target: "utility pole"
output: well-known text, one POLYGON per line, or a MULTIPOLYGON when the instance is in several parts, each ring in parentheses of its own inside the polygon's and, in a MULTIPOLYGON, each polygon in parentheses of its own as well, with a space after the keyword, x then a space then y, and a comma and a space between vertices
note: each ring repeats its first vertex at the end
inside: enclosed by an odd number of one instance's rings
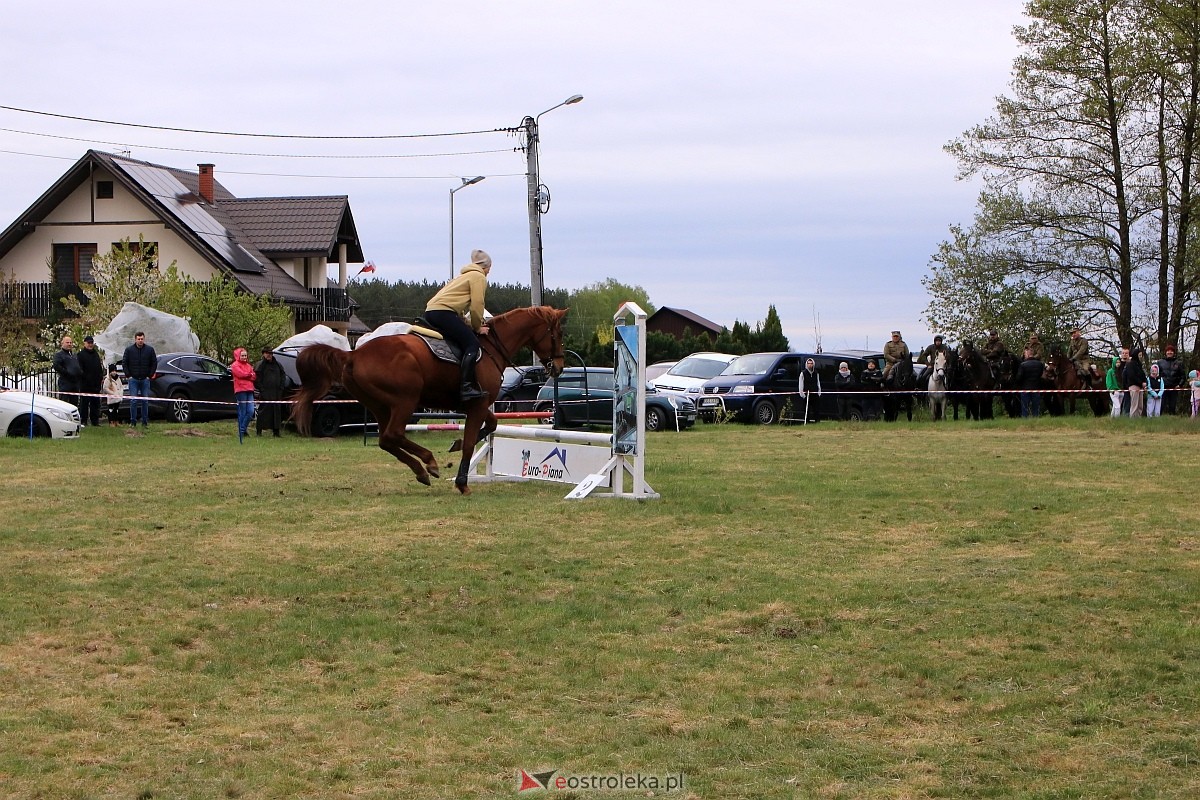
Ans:
POLYGON ((541 116, 562 106, 574 104, 583 100, 583 96, 576 94, 535 116, 527 116, 522 120, 526 141, 527 169, 527 200, 529 219, 531 283, 531 305, 536 306, 542 305, 544 282, 541 218, 549 209, 550 197, 547 189, 540 181, 538 155, 539 134, 538 121, 541 116))

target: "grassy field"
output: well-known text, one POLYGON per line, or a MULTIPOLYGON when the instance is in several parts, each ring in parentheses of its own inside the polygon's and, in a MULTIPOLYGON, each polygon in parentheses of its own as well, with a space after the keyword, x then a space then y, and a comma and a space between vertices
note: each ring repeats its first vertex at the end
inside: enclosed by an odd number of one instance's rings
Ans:
MULTIPOLYGON (((1075 420, 780 427, 716 426, 650 436, 647 476, 661 501, 563 500, 563 484, 480 484, 464 499, 445 481, 426 489, 389 456, 359 440, 251 439, 239 447, 232 422, 153 427, 145 438, 102 427, 76 442, 0 440, 0 795, 15 798, 487 798, 517 796, 518 769, 558 775, 685 775, 685 790, 653 796, 701 798, 1192 797, 1200 796, 1200 513, 1193 498, 1200 427, 1187 420, 1075 420)), ((442 452, 450 436, 429 435, 442 452)))

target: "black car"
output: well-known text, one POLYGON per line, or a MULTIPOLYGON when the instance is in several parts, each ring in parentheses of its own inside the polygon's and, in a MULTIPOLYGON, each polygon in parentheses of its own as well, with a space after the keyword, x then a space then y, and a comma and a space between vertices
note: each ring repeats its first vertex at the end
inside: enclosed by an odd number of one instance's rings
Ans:
MULTIPOLYGON (((615 385, 614 369, 605 367, 568 367, 558 378, 558 407, 554 402, 555 381, 548 381, 538 393, 536 411, 555 411, 554 419, 556 427, 587 425, 612 426, 615 385)), ((649 384, 646 391, 646 429, 650 431, 684 429, 691 427, 696 421, 696 405, 688 398, 660 394, 649 384)))
MULTIPOLYGON (((157 356, 156 370, 150 381, 150 412, 156 416, 165 416, 173 422, 188 423, 200 417, 236 417, 237 411, 234 398, 232 373, 226 365, 210 357, 194 353, 166 353, 157 356)), ((127 399, 122 408, 129 407, 127 399)))
MULTIPOLYGON (((845 361, 855 376, 859 376, 869 360, 856 354, 829 352, 821 354, 782 352, 744 354, 732 361, 720 375, 705 382, 701 388, 699 400, 700 413, 712 417, 727 415, 734 419, 761 424, 773 424, 786 416, 795 419, 802 419, 806 409, 792 407, 798 400, 799 376, 807 359, 813 358, 824 392, 812 401, 819 404, 814 416, 818 419, 838 419, 837 394, 832 390, 839 363, 845 361)), ((858 397, 852 397, 849 410, 850 419, 861 420, 868 418, 871 405, 858 397)), ((882 364, 882 355, 870 357, 882 364)))
POLYGON ((494 412, 511 412, 534 411, 539 390, 546 383, 548 376, 544 366, 512 366, 504 370, 500 389, 493 407, 494 412))
MULTIPOLYGON (((326 438, 337 436, 344 426, 353 426, 356 431, 361 431, 363 426, 375 424, 373 416, 358 402, 344 392, 326 394, 323 400, 340 401, 326 403, 318 402, 314 404, 310 428, 311 436, 326 438)), ((284 390, 284 399, 288 399, 298 391, 302 384, 296 369, 296 361, 299 351, 283 350, 274 352, 276 359, 283 368, 289 384, 284 390)), ((285 421, 290 414, 290 406, 284 412, 285 421)))

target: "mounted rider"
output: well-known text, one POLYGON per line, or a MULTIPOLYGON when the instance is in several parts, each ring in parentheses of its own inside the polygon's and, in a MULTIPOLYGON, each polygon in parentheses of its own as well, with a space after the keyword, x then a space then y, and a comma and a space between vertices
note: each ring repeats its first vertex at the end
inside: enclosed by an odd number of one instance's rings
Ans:
POLYGON ((1067 352, 1067 357, 1073 364, 1082 381, 1086 383, 1091 380, 1091 361, 1089 355, 1089 341, 1082 336, 1079 327, 1072 330, 1067 352))
POLYGON ((477 335, 487 334, 488 329, 484 322, 485 297, 487 288, 487 277, 493 264, 487 252, 477 249, 472 252, 472 261, 461 269, 459 275, 451 280, 431 298, 426 307, 424 318, 449 341, 461 349, 463 355, 460 367, 460 399, 464 402, 484 397, 484 393, 476 382, 475 369, 480 350, 477 335), (469 315, 469 324, 463 319, 469 315))
POLYGON ((907 344, 903 341, 900 331, 894 330, 891 334, 891 339, 883 348, 883 353, 886 364, 883 373, 885 382, 890 376, 891 372, 897 363, 903 359, 911 359, 911 353, 907 344))
POLYGON ((1003 377, 1004 370, 1003 363, 1008 356, 1008 352, 996 329, 989 329, 987 340, 981 348, 981 352, 988 365, 993 378, 998 381, 1003 377))
POLYGON ((1024 346, 1026 349, 1030 350, 1034 358, 1045 363, 1046 358, 1045 349, 1036 332, 1030 332, 1028 340, 1024 346))
POLYGON ((947 365, 951 360, 951 354, 949 349, 943 342, 943 336, 939 334, 934 336, 933 343, 926 347, 919 356, 918 362, 926 365, 931 368, 935 366, 939 353, 943 356, 947 365))

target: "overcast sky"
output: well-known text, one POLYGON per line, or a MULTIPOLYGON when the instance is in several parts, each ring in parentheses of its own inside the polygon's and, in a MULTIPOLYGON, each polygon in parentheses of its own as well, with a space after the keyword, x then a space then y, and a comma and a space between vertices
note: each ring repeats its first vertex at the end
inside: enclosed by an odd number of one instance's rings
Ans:
MULTIPOLYGON (((1007 86, 1016 49, 1011 28, 1023 22, 1020 0, 867 0, 843 3, 614 0, 599 2, 287 2, 123 3, 106 7, 71 1, 6 8, 2 105, 90 118, 204 130, 330 136, 440 134, 510 128, 577 93, 585 100, 541 117, 541 176, 553 199, 543 222, 546 287, 571 289, 610 278, 646 289, 653 304, 687 309, 723 325, 760 322, 774 303, 794 350, 812 349, 818 321, 825 349, 881 346, 895 327, 914 348, 931 338, 920 316, 929 300, 919 282, 949 225, 971 221, 977 187, 959 182, 942 145, 987 117, 1007 86)), ((374 141, 323 141, 209 136, 103 125, 0 110, 0 227, 6 227, 91 146, 182 169, 213 161, 219 180, 238 196, 347 194, 366 255, 386 280, 442 280, 449 276, 449 192, 463 177, 488 176, 454 195, 457 262, 479 246, 494 257, 493 282, 530 282, 524 158, 515 136, 503 133, 374 141)))

